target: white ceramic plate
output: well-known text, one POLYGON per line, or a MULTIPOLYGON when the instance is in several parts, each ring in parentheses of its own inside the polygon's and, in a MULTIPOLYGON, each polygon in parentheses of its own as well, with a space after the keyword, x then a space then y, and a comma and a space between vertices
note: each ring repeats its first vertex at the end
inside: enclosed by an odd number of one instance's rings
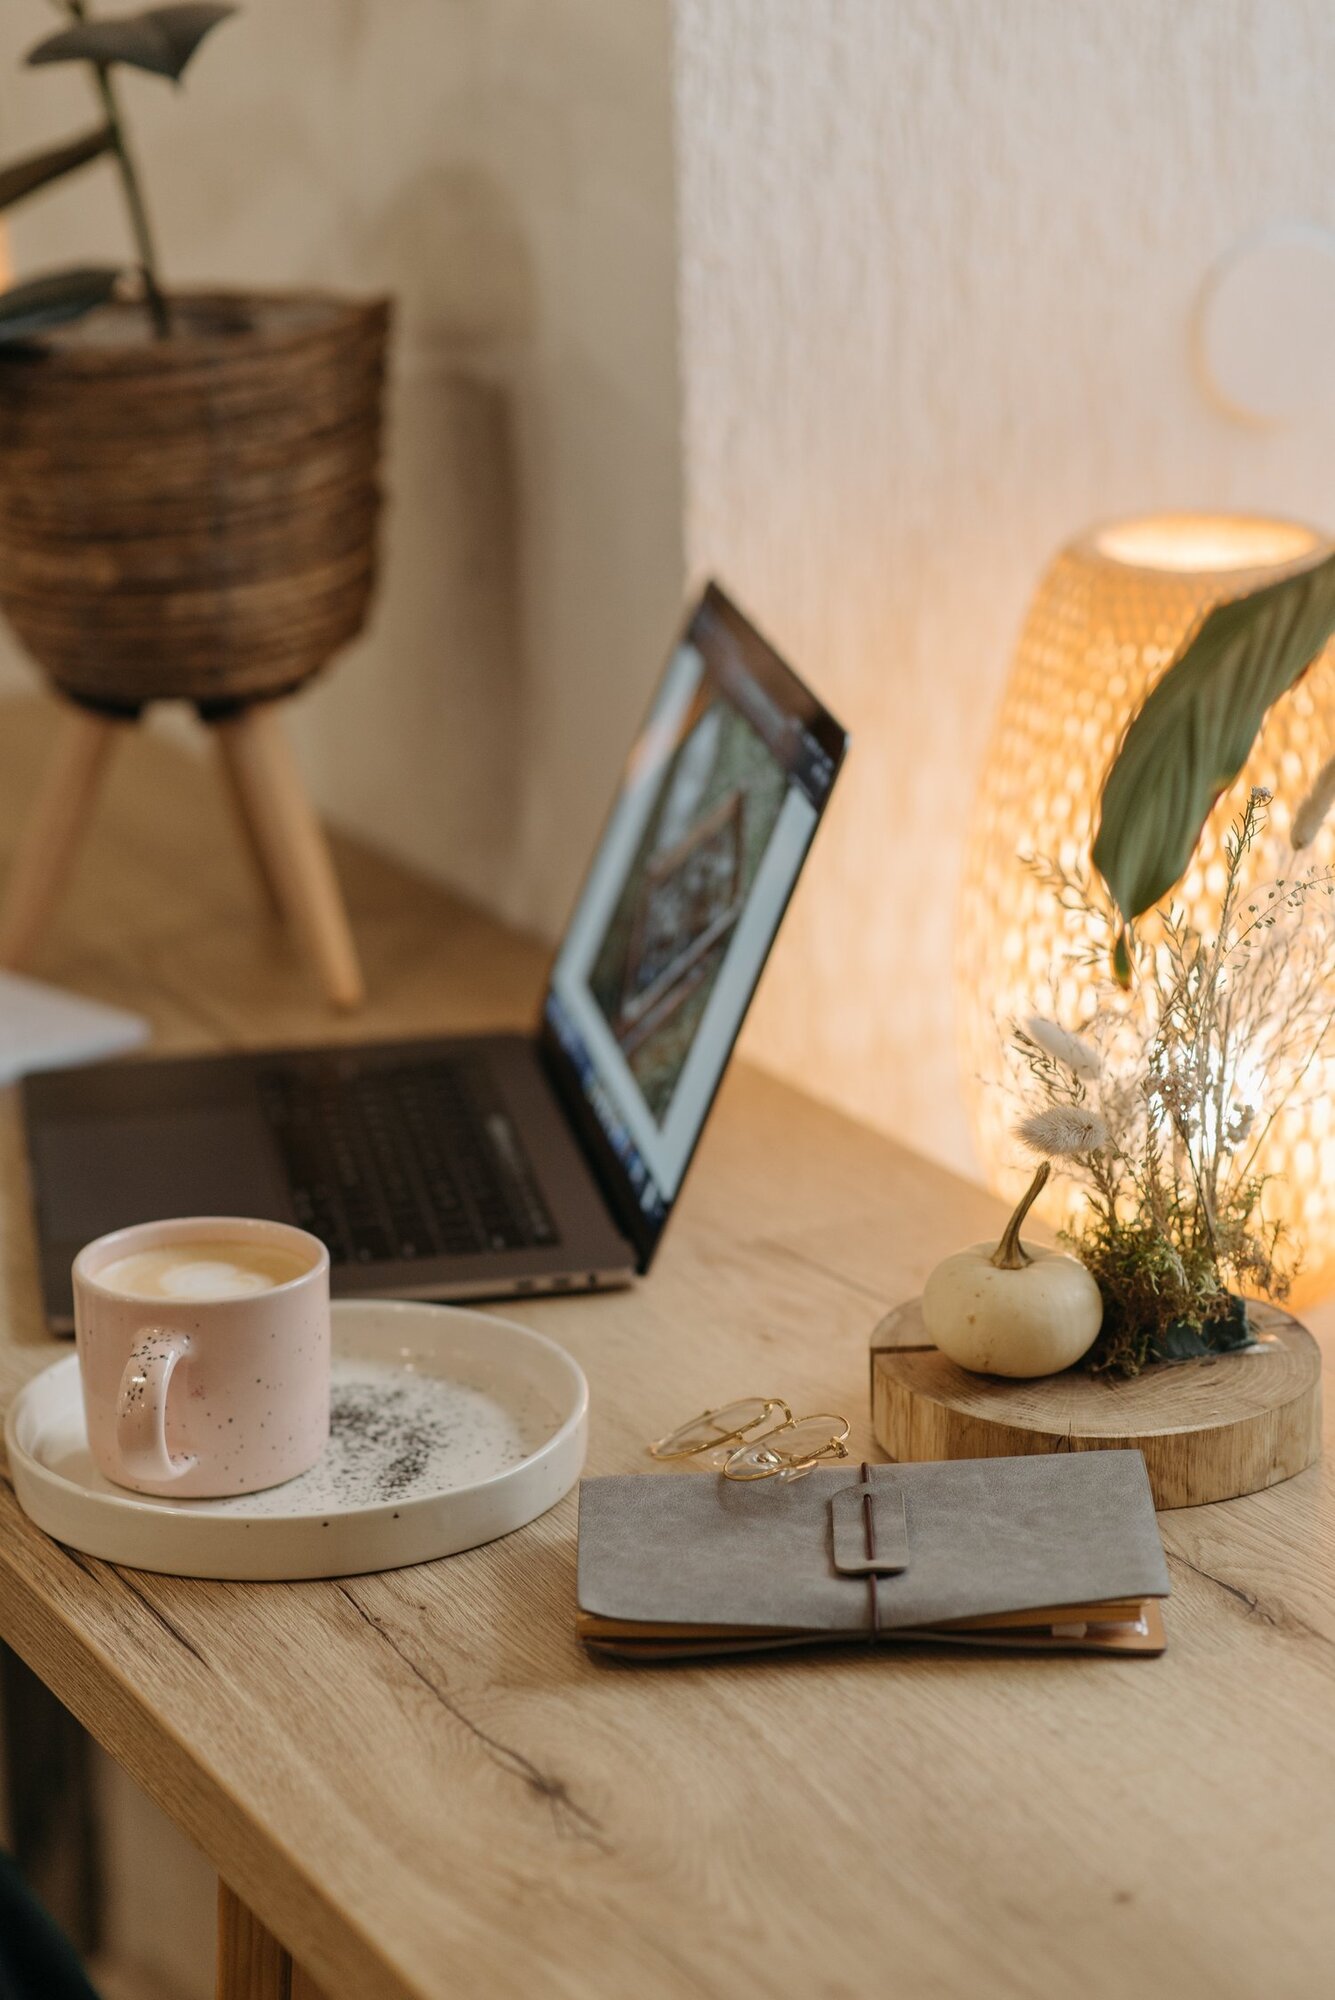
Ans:
POLYGON ((356 1574, 433 1560, 489 1541, 536 1519, 569 1491, 580 1474, 586 1448, 588 1387, 578 1363, 556 1343, 517 1324, 475 1311, 408 1302, 343 1301, 334 1304, 333 1424, 330 1443, 318 1465, 299 1478, 259 1493, 218 1500, 175 1500, 132 1493, 107 1481, 91 1463, 76 1356, 61 1359, 24 1387, 11 1406, 5 1428, 10 1470, 20 1503, 37 1525, 63 1543, 99 1558, 147 1570, 208 1578, 278 1580, 356 1574))

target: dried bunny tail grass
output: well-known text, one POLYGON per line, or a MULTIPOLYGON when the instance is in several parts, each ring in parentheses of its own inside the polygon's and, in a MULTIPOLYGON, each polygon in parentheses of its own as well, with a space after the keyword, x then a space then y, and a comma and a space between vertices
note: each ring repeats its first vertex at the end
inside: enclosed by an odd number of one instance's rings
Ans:
POLYGON ((1308 794, 1299 807, 1292 822, 1291 842, 1294 850, 1301 850, 1311 845, 1320 831, 1335 800, 1335 756, 1321 768, 1308 794))
POLYGON ((1079 1106, 1054 1105, 1030 1114, 1016 1128, 1016 1136, 1034 1152, 1049 1158, 1073 1158, 1097 1151, 1109 1141, 1109 1127, 1098 1114, 1079 1106))
POLYGON ((1076 1078, 1087 1080, 1097 1077, 1099 1070, 1098 1054, 1091 1044, 1044 1017, 1032 1015, 1024 1022, 1024 1031, 1028 1038, 1051 1059, 1064 1067, 1076 1078))

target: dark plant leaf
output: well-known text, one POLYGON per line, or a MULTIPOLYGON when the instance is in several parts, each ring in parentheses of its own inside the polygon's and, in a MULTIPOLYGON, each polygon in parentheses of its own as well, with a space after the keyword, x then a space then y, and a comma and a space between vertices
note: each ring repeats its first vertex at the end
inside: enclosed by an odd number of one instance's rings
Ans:
POLYGON ((0 170, 0 210, 4 210, 26 196, 99 157, 111 149, 113 138, 110 126, 103 126, 78 139, 20 161, 0 170))
POLYGON ((195 50, 210 31, 238 9, 231 5, 194 3, 155 7, 134 15, 82 21, 41 40, 28 54, 27 63, 37 65, 83 60, 102 65, 121 63, 179 81, 195 50))
POLYGON ((1175 1321, 1161 1331, 1151 1343, 1147 1356, 1150 1361, 1181 1361, 1206 1355, 1242 1351, 1255 1344, 1255 1335, 1250 1324, 1245 1300, 1234 1294, 1226 1294, 1227 1304, 1222 1312, 1199 1323, 1183 1320, 1175 1321))
POLYGON ((62 323, 72 321, 111 299, 123 274, 120 267, 79 267, 47 274, 11 288, 0 295, 0 345, 18 344, 62 323))
POLYGON ((1185 1321, 1176 1321, 1162 1330, 1151 1343, 1147 1358, 1152 1361, 1179 1361, 1201 1357, 1210 1351, 1209 1344, 1200 1327, 1185 1321))
POLYGON ((1227 1310, 1206 1323, 1205 1334, 1213 1350, 1223 1352, 1238 1351, 1255 1344, 1256 1336, 1251 1324, 1245 1299, 1235 1294, 1229 1294, 1227 1310))
POLYGON ((1128 926, 1164 897, 1185 874, 1212 806, 1244 766, 1270 705, 1300 679, 1335 628, 1335 561, 1334 557, 1213 609, 1153 690, 1131 723, 1103 786, 1100 823, 1092 858, 1128 926))

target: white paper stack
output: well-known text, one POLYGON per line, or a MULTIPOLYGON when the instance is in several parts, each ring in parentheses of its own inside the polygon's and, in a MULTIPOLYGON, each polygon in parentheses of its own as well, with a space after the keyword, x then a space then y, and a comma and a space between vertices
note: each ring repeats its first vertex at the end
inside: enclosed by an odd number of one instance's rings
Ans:
POLYGON ((141 1017, 41 982, 0 971, 0 1084, 32 1071, 93 1061, 123 1052, 144 1042, 150 1034, 149 1022, 141 1017))

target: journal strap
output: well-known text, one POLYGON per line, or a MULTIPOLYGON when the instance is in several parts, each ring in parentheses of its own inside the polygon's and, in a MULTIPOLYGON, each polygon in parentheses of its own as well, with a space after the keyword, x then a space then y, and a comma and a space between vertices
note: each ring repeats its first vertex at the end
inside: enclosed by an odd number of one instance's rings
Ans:
POLYGON ((835 1570, 846 1576, 865 1576, 868 1582, 871 1635, 874 1640, 880 1631, 878 1578, 901 1573, 909 1567, 910 1557, 906 1511, 902 1491, 896 1482, 873 1484, 870 1465, 862 1463, 859 1483, 839 1489, 830 1499, 835 1570))

